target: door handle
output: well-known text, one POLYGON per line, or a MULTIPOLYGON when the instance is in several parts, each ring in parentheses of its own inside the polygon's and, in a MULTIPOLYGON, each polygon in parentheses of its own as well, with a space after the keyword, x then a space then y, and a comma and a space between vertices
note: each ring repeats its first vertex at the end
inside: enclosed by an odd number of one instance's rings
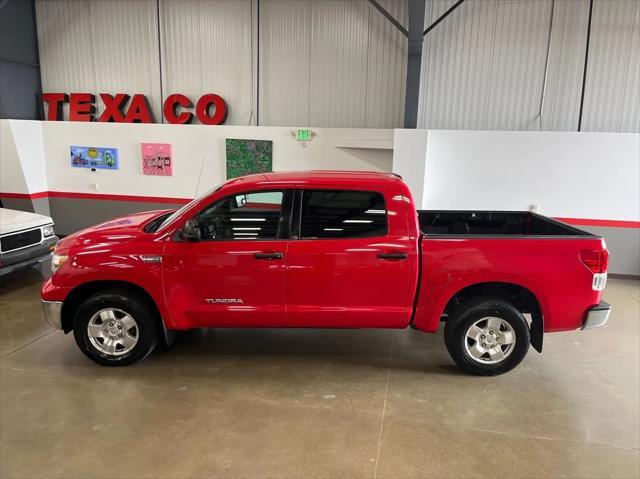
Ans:
POLYGON ((395 252, 397 253, 382 253, 378 254, 378 258, 385 260, 406 260, 408 257, 407 253, 395 252))
POLYGON ((258 252, 254 255, 256 259, 266 260, 281 259, 283 258, 283 254, 278 252, 268 253, 262 253, 258 252))

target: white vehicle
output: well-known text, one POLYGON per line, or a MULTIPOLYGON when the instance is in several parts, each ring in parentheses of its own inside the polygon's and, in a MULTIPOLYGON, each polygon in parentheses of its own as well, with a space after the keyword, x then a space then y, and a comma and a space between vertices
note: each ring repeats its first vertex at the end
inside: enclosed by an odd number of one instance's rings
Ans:
POLYGON ((55 245, 58 240, 54 233, 53 222, 51 218, 43 215, 3 208, 0 208, 0 276, 22 268, 28 267, 49 260, 55 245))

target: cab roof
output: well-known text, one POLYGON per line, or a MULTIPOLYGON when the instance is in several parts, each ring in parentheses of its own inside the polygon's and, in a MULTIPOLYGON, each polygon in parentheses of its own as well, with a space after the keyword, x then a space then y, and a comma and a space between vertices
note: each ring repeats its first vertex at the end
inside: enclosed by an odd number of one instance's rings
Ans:
POLYGON ((398 175, 391 173, 364 171, 324 170, 313 170, 309 171, 298 171, 278 172, 254 174, 240 177, 230 181, 230 183, 238 183, 253 184, 267 182, 271 183, 312 185, 316 184, 320 185, 349 183, 354 185, 374 185, 387 184, 400 181, 401 179, 398 175))

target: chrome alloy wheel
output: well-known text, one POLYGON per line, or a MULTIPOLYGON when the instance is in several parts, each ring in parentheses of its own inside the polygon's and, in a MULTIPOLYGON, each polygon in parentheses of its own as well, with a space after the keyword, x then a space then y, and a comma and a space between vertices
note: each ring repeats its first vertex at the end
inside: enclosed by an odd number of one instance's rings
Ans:
POLYGON ((120 356, 131 352, 138 342, 139 336, 139 328, 134 318, 124 311, 116 308, 105 308, 95 313, 88 322, 87 329, 88 336, 91 343, 98 351, 111 356, 120 356))
POLYGON ((516 336, 514 330, 508 322, 498 317, 484 317, 473 323, 468 329, 465 336, 465 345, 466 351, 473 360, 482 364, 495 364, 500 362, 507 358, 513 351, 516 343, 516 336))

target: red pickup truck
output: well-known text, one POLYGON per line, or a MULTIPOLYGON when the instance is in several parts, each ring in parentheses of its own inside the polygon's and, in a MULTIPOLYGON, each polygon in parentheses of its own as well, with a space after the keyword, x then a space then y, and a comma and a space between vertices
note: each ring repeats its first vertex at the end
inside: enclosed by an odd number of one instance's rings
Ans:
POLYGON ((58 242, 52 261, 54 274, 43 286, 41 294, 47 322, 66 333, 73 331, 78 347, 91 359, 103 365, 124 366, 144 359, 160 342, 170 344, 175 331, 206 327, 257 328, 412 328, 433 334, 443 321, 445 344, 455 362, 466 371, 481 375, 499 375, 520 364, 531 345, 541 352, 544 333, 605 325, 611 307, 600 299, 605 284, 608 253, 603 239, 540 215, 524 212, 450 211, 416 211, 410 191, 400 177, 389 173, 320 171, 260 174, 232 179, 175 211, 159 211, 133 214, 75 233, 58 242))

